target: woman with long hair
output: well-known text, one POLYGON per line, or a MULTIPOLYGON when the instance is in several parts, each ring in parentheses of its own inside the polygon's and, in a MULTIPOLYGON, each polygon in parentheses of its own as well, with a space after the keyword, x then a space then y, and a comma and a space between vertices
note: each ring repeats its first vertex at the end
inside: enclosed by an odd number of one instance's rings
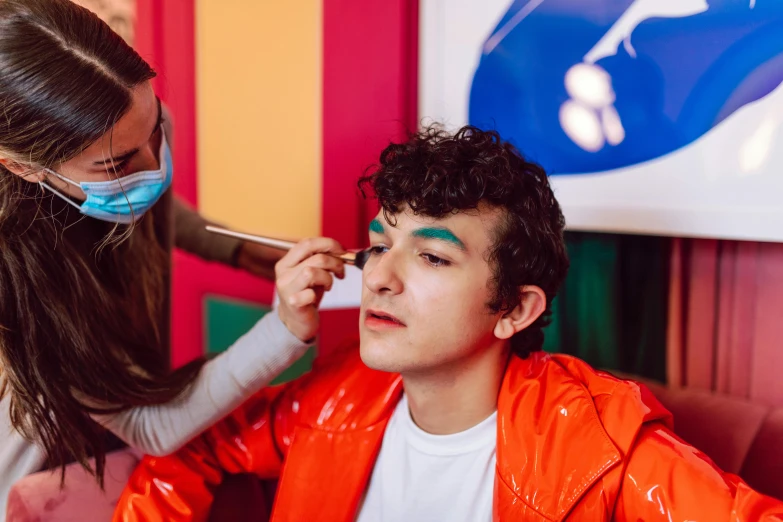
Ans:
POLYGON ((271 312, 229 350, 209 362, 197 361, 172 372, 168 366, 168 308, 170 253, 173 244, 212 260, 234 263, 271 279, 277 252, 206 235, 205 220, 176 200, 170 191, 173 169, 165 113, 150 84, 155 71, 95 14, 67 0, 0 0, 0 384, 3 396, 0 423, 11 427, 7 440, 0 439, 0 496, 20 476, 40 469, 45 460, 54 468, 74 459, 102 479, 105 459, 105 428, 145 453, 162 455, 174 451, 229 412, 271 380, 304 352, 314 332, 312 310, 321 294, 312 289, 331 285, 331 273, 342 276, 342 262, 317 253, 341 248, 327 239, 306 243, 300 256, 310 257, 313 269, 276 291, 288 297, 276 314, 271 312), (95 456, 94 470, 88 457, 95 456))

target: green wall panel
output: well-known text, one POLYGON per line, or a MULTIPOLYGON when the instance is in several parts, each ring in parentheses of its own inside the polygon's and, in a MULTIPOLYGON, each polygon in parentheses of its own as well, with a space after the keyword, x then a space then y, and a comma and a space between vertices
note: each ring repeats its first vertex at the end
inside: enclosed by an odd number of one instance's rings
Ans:
MULTIPOLYGON (((217 354, 227 349, 240 337, 253 327, 272 308, 216 296, 206 296, 204 304, 204 316, 206 348, 207 354, 217 354)), ((316 353, 315 347, 310 347, 306 354, 280 375, 272 384, 279 384, 296 378, 311 369, 316 353)), ((265 349, 262 345, 258 349, 265 349)))

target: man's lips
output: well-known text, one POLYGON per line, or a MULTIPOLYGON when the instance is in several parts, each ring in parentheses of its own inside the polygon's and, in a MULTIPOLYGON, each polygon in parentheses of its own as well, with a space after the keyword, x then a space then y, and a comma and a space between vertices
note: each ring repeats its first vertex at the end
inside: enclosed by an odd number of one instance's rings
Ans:
POLYGON ((379 322, 384 322, 395 325, 400 326, 406 326, 405 323, 393 315, 389 313, 382 310, 374 309, 368 309, 365 313, 365 321, 379 322))

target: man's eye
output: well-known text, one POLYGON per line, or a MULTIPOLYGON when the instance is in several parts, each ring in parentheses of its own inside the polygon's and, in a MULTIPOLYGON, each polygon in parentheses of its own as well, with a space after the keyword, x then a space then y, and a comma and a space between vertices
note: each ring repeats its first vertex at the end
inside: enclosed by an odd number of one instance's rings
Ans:
POLYGON ((429 264, 434 267, 440 267, 449 266, 450 262, 431 254, 422 254, 422 256, 427 262, 429 264))

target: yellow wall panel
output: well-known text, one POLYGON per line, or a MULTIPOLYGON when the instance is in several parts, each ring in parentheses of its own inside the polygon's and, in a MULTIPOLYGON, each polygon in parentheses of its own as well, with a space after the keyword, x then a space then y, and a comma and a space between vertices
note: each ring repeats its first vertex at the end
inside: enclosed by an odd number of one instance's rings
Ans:
POLYGON ((204 215, 238 229, 289 238, 319 235, 321 228, 321 95, 322 13, 320 0, 275 1, 271 0, 197 0, 196 23, 199 196, 199 208, 204 215))

